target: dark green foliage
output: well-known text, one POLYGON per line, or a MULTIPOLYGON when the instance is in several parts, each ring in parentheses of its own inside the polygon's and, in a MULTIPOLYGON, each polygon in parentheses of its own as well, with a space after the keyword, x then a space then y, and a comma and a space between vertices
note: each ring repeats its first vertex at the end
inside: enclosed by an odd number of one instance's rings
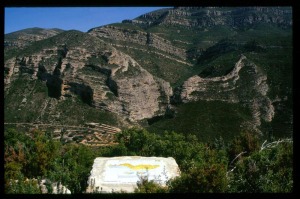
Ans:
POLYGON ((288 137, 292 136, 293 132, 292 111, 293 113, 293 83, 292 56, 293 47, 288 47, 291 40, 287 38, 283 39, 284 38, 277 40, 282 42, 281 47, 272 48, 268 48, 265 52, 261 53, 246 53, 247 58, 251 60, 264 70, 264 71, 268 76, 267 82, 269 86, 268 96, 272 99, 280 98, 282 101, 273 103, 276 113, 275 111, 274 119, 268 124, 262 124, 262 128, 265 132, 269 132, 274 136, 278 138, 283 137, 288 137))
POLYGON ((188 134, 186 135, 179 134, 175 132, 168 132, 166 131, 160 135, 151 133, 143 129, 131 129, 123 131, 120 135, 119 133, 117 140, 121 144, 111 151, 117 154, 106 154, 110 156, 129 155, 148 156, 169 157, 173 157, 177 162, 181 170, 184 171, 188 170, 193 164, 202 164, 205 158, 205 162, 215 161, 219 163, 226 163, 227 161, 226 155, 225 151, 221 150, 218 152, 214 150, 209 150, 209 147, 200 142, 195 135, 188 134), (210 157, 211 154, 214 157, 210 157))
POLYGON ((163 119, 153 124, 147 128, 149 131, 161 133, 166 130, 193 134, 197 136, 201 141, 205 142, 212 141, 216 138, 223 137, 225 141, 231 140, 236 134, 236 132, 240 132, 242 130, 241 126, 242 122, 247 120, 251 118, 251 113, 248 108, 243 106, 240 104, 235 104, 218 101, 199 101, 197 102, 192 102, 178 105, 177 113, 174 118, 168 119, 163 119))
POLYGON ((31 138, 23 133, 8 128, 5 132, 5 193, 40 193, 33 178, 44 179, 46 178, 53 182, 60 182, 74 193, 83 193, 87 185, 87 180, 95 157, 104 156, 121 156, 132 155, 143 156, 174 157, 180 168, 181 176, 167 182, 168 187, 162 187, 154 182, 142 177, 138 183, 137 193, 165 193, 192 192, 199 193, 248 192, 291 192, 293 187, 292 175, 293 171, 293 152, 292 143, 288 140, 274 142, 261 150, 258 138, 249 132, 243 132, 233 140, 231 144, 227 146, 221 137, 210 145, 200 142, 195 135, 184 135, 173 132, 165 132, 160 135, 154 134, 142 129, 128 129, 117 135, 117 139, 120 144, 115 146, 94 148, 76 144, 62 144, 58 141, 52 140, 50 131, 45 133, 38 130, 29 131, 31 138), (247 150, 251 151, 232 162, 231 152, 247 150))
MULTIPOLYGON (((163 134, 159 135, 152 134, 145 130, 140 129, 130 129, 118 135, 118 141, 122 144, 116 147, 118 153, 113 155, 128 155, 151 156, 174 157, 179 165, 180 168, 183 173, 180 178, 170 182, 170 192, 223 192, 226 190, 227 184, 226 174, 228 161, 224 149, 216 150, 199 142, 196 136, 190 134, 185 136, 174 132, 164 132, 163 134), (124 154, 120 154, 121 150, 124 154), (182 188, 186 186, 186 190, 182 188)), ((152 181, 148 181, 147 179, 141 179, 141 181, 138 185, 137 193, 163 192, 167 191, 166 188, 160 187, 152 181)))
POLYGON ((239 154, 243 152, 245 152, 246 156, 249 156, 250 154, 259 150, 262 143, 261 144, 260 137, 256 134, 258 133, 247 131, 243 131, 240 135, 236 136, 231 142, 228 153, 229 154, 229 158, 232 160, 239 154))
POLYGON ((108 60, 106 56, 102 55, 103 56, 91 56, 88 60, 89 65, 94 65, 98 66, 101 65, 99 66, 107 65, 108 60))
POLYGON ((136 193, 166 193, 168 192, 168 188, 166 187, 162 187, 162 186, 158 184, 153 181, 149 181, 147 176, 143 177, 140 177, 140 181, 137 184, 137 188, 133 191, 136 193))
MULTIPOLYGON (((84 48, 88 51, 96 53, 87 58, 86 66, 77 71, 82 74, 106 79, 114 65, 108 64, 108 57, 100 53, 111 49, 103 42, 121 45, 117 49, 129 55, 139 63, 139 65, 155 76, 170 82, 173 87, 181 86, 186 79, 194 75, 204 77, 216 77, 229 74, 242 53, 252 62, 266 75, 269 89, 267 94, 275 109, 275 116, 271 122, 262 122, 260 129, 266 137, 287 137, 293 135, 293 109, 292 62, 293 58, 292 29, 288 27, 281 27, 273 23, 243 23, 239 20, 243 14, 256 18, 255 11, 243 8, 233 13, 240 26, 226 24, 215 27, 205 11, 230 11, 234 8, 207 8, 203 11, 192 8, 192 16, 181 16, 199 23, 199 27, 160 23, 168 16, 166 10, 156 11, 150 18, 139 17, 141 21, 155 21, 150 25, 141 25, 126 23, 117 23, 112 26, 124 28, 123 32, 134 35, 141 31, 147 33, 148 44, 152 42, 151 33, 168 40, 175 47, 185 49, 188 55, 186 60, 153 47, 125 41, 120 41, 104 38, 100 39, 79 31, 67 31, 51 38, 36 42, 24 49, 5 48, 4 59, 17 58, 21 66, 19 75, 15 74, 9 88, 5 95, 5 122, 32 122, 53 123, 53 113, 60 115, 54 119, 54 124, 81 125, 88 122, 97 122, 115 125, 119 125, 118 117, 114 114, 98 110, 92 107, 92 92, 90 87, 81 87, 86 91, 59 101, 50 97, 59 98, 61 94, 58 90, 61 85, 60 79, 48 79, 52 76, 44 68, 57 65, 54 74, 59 77, 62 60, 71 48, 84 48), (58 51, 49 50, 49 54, 55 54, 40 62, 38 77, 42 80, 50 80, 46 82, 30 79, 33 70, 26 66, 24 56, 29 56, 45 50, 58 47, 58 51), (174 58, 195 65, 191 66, 175 61, 174 58), (201 17, 208 25, 200 23, 201 17), (159 53, 169 56, 170 58, 163 57, 159 53)), ((240 126, 251 118, 250 108, 241 104, 233 104, 217 101, 204 101, 175 105, 173 117, 160 117, 149 120, 147 128, 156 135, 142 129, 129 129, 117 135, 118 145, 93 149, 82 145, 72 144, 63 144, 52 140, 51 136, 39 131, 25 132, 6 129, 4 144, 5 192, 10 193, 38 193, 33 181, 25 182, 25 178, 46 177, 54 181, 60 181, 74 193, 79 193, 84 191, 93 159, 99 156, 117 156, 132 155, 174 157, 182 170, 182 176, 171 182, 168 190, 162 188, 153 182, 141 179, 137 192, 143 193, 156 192, 291 192, 293 188, 292 174, 293 170, 292 143, 281 143, 274 147, 260 151, 261 137, 246 131, 240 126), (32 138, 25 135, 30 134, 32 138)), ((250 83, 254 78, 244 69, 239 72, 240 77, 234 94, 243 100, 251 100, 257 94, 250 83)), ((114 100, 118 94, 116 85, 110 82, 113 93, 108 91, 107 96, 110 100, 114 100)), ((216 85, 212 85, 213 90, 202 94, 209 97, 213 95, 222 96, 218 91, 216 85)), ((139 75, 131 65, 122 77, 139 75)), ((28 33, 37 33, 40 29, 31 29, 28 33)), ((66 70, 72 69, 72 65, 67 65, 66 70)), ((83 138, 74 136, 77 142, 83 138)), ((287 11, 291 8, 281 8, 281 10, 287 11)), ((284 18, 290 18, 289 13, 284 18)), ((7 75, 8 69, 4 68, 7 75)))
POLYGON ((92 149, 86 146, 82 145, 73 144, 65 145, 60 149, 60 154, 55 158, 53 169, 49 170, 48 177, 53 181, 60 181, 63 185, 67 186, 71 193, 80 193, 84 192, 87 186, 87 183, 93 161, 95 157, 92 149))
POLYGON ((26 178, 47 178, 54 182, 60 182, 74 193, 82 193, 87 186, 87 181, 95 155, 92 149, 86 146, 73 144, 62 146, 60 142, 52 139, 50 134, 35 130, 28 133, 33 137, 31 138, 23 133, 16 131, 12 129, 8 129, 5 133, 5 189, 7 193, 38 193, 39 189, 35 187, 36 183, 33 180, 25 181, 26 178), (18 182, 13 181, 18 179, 18 182))
POLYGON ((34 179, 28 179, 24 178, 23 174, 20 173, 16 178, 11 179, 6 182, 7 183, 5 186, 5 194, 41 194, 41 191, 38 185, 38 180, 34 179))
POLYGON ((191 168, 188 172, 184 173, 179 177, 170 182, 170 192, 173 193, 222 193, 226 191, 228 182, 226 176, 226 167, 221 164, 212 164, 199 167, 195 167, 191 168))
POLYGON ((236 167, 230 175, 230 186, 229 191, 233 192, 291 192, 293 189, 293 148, 292 144, 287 142, 283 142, 274 147, 265 149, 261 151, 255 151, 252 155, 237 162, 236 167))
POLYGON ((250 40, 252 41, 249 41, 243 46, 246 51, 255 52, 261 52, 265 49, 255 40, 250 40))
POLYGON ((229 39, 222 39, 216 44, 211 47, 210 47, 203 52, 198 61, 199 63, 203 63, 204 61, 208 61, 221 55, 227 53, 234 51, 235 51, 238 49, 237 44, 233 43, 233 41, 229 39))
POLYGON ((42 109, 42 105, 44 100, 47 96, 47 89, 46 84, 39 80, 34 80, 28 81, 27 76, 16 79, 9 89, 9 93, 6 93, 4 97, 5 97, 4 104, 5 102, 4 111, 5 117, 5 121, 16 122, 28 122, 33 120, 37 118, 37 110, 42 109), (32 95, 24 96, 22 93, 24 92, 28 93, 32 92, 36 94, 34 98, 32 95), (26 98, 28 102, 34 99, 35 103, 22 103, 22 99, 26 98))

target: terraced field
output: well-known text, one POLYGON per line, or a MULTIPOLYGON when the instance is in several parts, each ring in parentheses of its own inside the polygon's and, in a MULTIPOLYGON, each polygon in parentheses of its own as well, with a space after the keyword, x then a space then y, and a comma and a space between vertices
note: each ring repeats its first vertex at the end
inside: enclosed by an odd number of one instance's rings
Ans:
POLYGON ((102 146, 113 145, 117 144, 115 141, 115 134, 120 133, 121 129, 109 125, 96 123, 86 123, 85 125, 81 126, 60 125, 52 124, 30 123, 4 123, 8 127, 14 126, 21 127, 19 126, 35 128, 46 130, 51 130, 53 139, 59 140, 65 143, 74 142, 79 143, 90 146, 102 146))

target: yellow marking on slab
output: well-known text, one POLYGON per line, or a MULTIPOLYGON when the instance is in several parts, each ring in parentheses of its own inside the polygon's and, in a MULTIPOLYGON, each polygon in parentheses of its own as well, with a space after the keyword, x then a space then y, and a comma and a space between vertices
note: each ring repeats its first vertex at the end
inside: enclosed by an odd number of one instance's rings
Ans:
POLYGON ((158 165, 154 165, 144 164, 134 165, 127 163, 122 163, 124 164, 120 164, 120 166, 125 166, 129 168, 134 170, 149 169, 154 169, 160 166, 158 165))

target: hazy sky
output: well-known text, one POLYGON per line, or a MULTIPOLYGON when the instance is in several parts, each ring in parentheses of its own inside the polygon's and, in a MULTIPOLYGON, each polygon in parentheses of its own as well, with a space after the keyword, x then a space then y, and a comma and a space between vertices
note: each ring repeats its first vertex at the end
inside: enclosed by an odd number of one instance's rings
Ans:
POLYGON ((76 29, 85 32, 92 28, 99 26, 108 24, 112 23, 121 22, 125 19, 133 19, 143 14, 156 10, 163 8, 164 7, 95 7, 86 7, 82 8, 76 7, 44 7, 40 8, 38 7, 12 8, 14 7, 9 8, 5 7, 5 34, 27 28, 37 27, 44 28, 59 28, 65 30, 76 29))

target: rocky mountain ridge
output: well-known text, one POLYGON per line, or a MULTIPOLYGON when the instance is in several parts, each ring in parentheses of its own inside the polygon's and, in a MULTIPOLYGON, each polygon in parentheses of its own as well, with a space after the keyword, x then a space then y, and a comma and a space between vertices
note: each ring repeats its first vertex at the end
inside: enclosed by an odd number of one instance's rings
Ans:
MULTIPOLYGON (((190 104, 194 102, 222 102, 243 107, 250 112, 236 113, 238 118, 242 114, 244 120, 239 127, 261 132, 261 126, 278 120, 279 104, 289 103, 289 85, 284 85, 279 67, 266 57, 273 52, 288 53, 283 50, 289 45, 290 29, 292 25, 291 8, 195 8, 180 8, 164 9, 143 15, 133 20, 125 20, 120 24, 112 24, 94 28, 85 33, 78 31, 65 31, 51 36, 34 42, 16 52, 6 50, 5 71, 5 100, 9 103, 5 110, 9 118, 6 122, 16 122, 18 113, 25 110, 22 122, 30 122, 60 124, 64 120, 81 124, 106 121, 106 115, 117 120, 108 124, 120 127, 139 126, 150 126, 160 119, 164 121, 176 120, 179 104, 190 104), (89 109, 93 116, 75 114, 67 109, 75 104, 80 110, 89 109), (33 107, 37 110, 34 117, 25 113, 33 107), (231 37, 235 44, 228 42, 218 42, 227 37, 231 37), (23 89, 22 80, 29 88, 23 89), (260 62, 256 57, 262 57, 264 61, 260 62), (201 76, 202 72, 208 73, 206 77, 201 76), (18 107, 14 111, 10 107, 18 107), (277 80, 281 81, 276 86, 277 80), (273 47, 269 48, 271 42, 273 47)), ((290 65, 280 61, 284 70, 290 65)))
POLYGON ((126 29, 112 26, 103 26, 105 27, 96 28, 89 31, 89 34, 102 38, 102 37, 107 38, 114 40, 118 40, 135 43, 141 45, 147 45, 153 47, 162 51, 166 53, 171 54, 184 60, 186 59, 186 55, 185 50, 172 45, 171 42, 152 33, 135 30, 126 29))
POLYGON ((18 31, 11 33, 5 35, 4 41, 4 45, 5 49, 16 48, 23 48, 33 42, 42 40, 56 35, 64 31, 65 30, 58 29, 54 29, 33 28, 29 28, 19 31, 18 31))
POLYGON ((269 87, 266 81, 267 80, 267 76, 263 74, 261 69, 253 63, 249 62, 245 56, 242 55, 231 72, 224 76, 209 78, 202 78, 197 75, 190 78, 182 84, 182 89, 180 93, 180 99, 185 103, 201 100, 212 101, 210 100, 224 101, 230 103, 240 103, 249 106, 252 111, 252 115, 253 121, 251 122, 254 129, 260 131, 256 128, 261 125, 261 119, 267 122, 271 122, 275 114, 272 102, 267 95, 269 87), (247 74, 249 80, 246 84, 244 81, 247 74))
MULTIPOLYGON (((131 23, 152 25, 153 24, 179 25, 187 27, 199 27, 203 28, 218 25, 223 25, 228 24, 233 27, 238 28, 260 22, 273 23, 283 27, 290 27, 292 24, 291 16, 292 14, 291 10, 287 9, 283 9, 278 7, 248 7, 228 9, 227 7, 209 7, 205 9, 201 8, 193 7, 177 7, 177 8, 165 10, 166 11, 154 12, 145 14, 130 22, 131 23)), ((124 21, 129 22, 131 21, 124 21)))
MULTIPOLYGON (((150 118, 159 114, 164 114, 164 109, 169 103, 169 99, 172 94, 172 90, 170 84, 161 79, 154 77, 129 56, 119 51, 112 47, 107 47, 102 51, 98 48, 94 51, 86 47, 75 47, 64 44, 59 47, 44 49, 29 56, 13 58, 7 61, 6 68, 8 72, 5 79, 5 83, 6 89, 9 89, 9 84, 20 73, 29 73, 32 80, 39 79, 46 82, 49 96, 62 100, 75 95, 79 95, 83 101, 94 107, 104 109, 122 115, 132 121, 140 120, 146 118, 150 118), (89 60, 94 59, 100 59, 103 63, 95 65, 89 60), (83 71, 87 68, 93 70, 92 74, 88 74, 83 71)), ((79 32, 70 36, 75 38, 77 34, 84 34, 79 32)))

